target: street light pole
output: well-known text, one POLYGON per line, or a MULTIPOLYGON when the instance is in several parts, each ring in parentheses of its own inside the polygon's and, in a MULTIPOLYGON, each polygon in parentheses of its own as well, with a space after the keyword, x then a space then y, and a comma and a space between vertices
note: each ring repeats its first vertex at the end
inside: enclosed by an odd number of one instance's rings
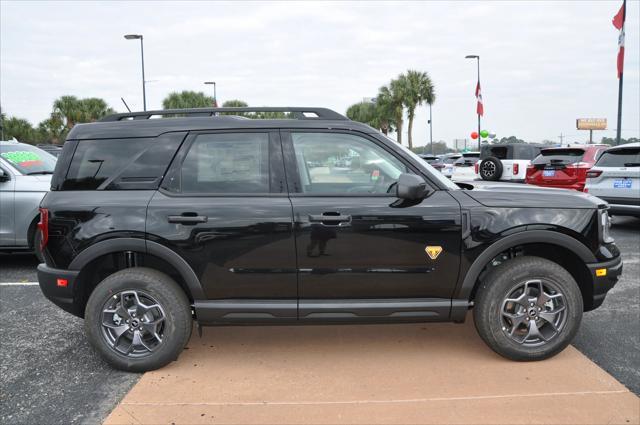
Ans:
MULTIPOLYGON (((480 56, 478 55, 468 55, 464 58, 471 59, 477 59, 477 81, 478 87, 480 84, 480 68, 479 64, 480 60, 480 56)), ((477 129, 478 135, 478 150, 482 149, 481 148, 481 117, 479 113, 478 114, 478 131, 477 129)))
POLYGON ((214 91, 214 97, 213 106, 217 108, 218 106, 217 101, 216 86, 216 82, 214 81, 205 81, 204 84, 207 85, 213 85, 214 91))
POLYGON ((431 154, 434 155, 433 141, 432 132, 432 105, 433 104, 429 103, 429 122, 430 140, 431 150, 431 154))
POLYGON ((130 40, 139 39, 141 46, 141 56, 142 78, 143 104, 143 110, 146 111, 146 86, 145 75, 144 60, 143 37, 142 35, 134 34, 128 34, 124 36, 125 39, 130 40))

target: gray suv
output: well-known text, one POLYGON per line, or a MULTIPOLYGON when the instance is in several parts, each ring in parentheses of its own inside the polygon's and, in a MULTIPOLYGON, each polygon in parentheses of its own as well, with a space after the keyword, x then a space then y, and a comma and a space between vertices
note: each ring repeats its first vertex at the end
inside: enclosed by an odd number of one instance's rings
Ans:
POLYGON ((0 250, 6 251, 25 250, 32 250, 42 260, 39 244, 40 232, 36 232, 39 219, 39 203, 49 190, 51 177, 56 163, 56 158, 43 150, 31 145, 17 142, 18 141, 0 141, 0 250))

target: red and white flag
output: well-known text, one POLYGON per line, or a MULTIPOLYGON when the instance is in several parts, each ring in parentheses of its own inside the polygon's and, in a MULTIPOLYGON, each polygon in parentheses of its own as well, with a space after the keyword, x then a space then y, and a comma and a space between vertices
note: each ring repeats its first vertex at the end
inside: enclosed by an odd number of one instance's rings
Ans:
POLYGON ((479 116, 483 116, 484 111, 481 91, 480 82, 478 81, 476 88, 475 95, 477 99, 477 113, 479 116))
POLYGON ((618 12, 613 18, 612 22, 615 28, 620 31, 619 36, 619 49, 617 59, 617 67, 618 79, 622 76, 624 65, 624 45, 625 31, 624 27, 625 23, 626 7, 626 0, 625 0, 622 6, 618 12))

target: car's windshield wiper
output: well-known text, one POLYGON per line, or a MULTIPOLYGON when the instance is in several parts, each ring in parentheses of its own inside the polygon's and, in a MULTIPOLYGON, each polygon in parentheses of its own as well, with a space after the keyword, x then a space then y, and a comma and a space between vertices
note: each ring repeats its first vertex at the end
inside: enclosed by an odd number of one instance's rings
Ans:
POLYGON ((631 162, 629 163, 624 163, 624 166, 627 167, 635 167, 640 166, 640 162, 631 162))
POLYGON ((38 171, 36 172, 32 172, 24 174, 29 176, 32 175, 48 175, 53 174, 53 171, 38 171))

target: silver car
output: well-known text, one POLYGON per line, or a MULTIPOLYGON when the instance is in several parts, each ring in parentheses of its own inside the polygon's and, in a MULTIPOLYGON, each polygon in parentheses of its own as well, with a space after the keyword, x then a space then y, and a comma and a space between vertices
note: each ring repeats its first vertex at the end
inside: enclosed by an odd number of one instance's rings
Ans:
POLYGON ((628 144, 612 147, 603 152, 595 164, 586 174, 586 183, 584 191, 602 199, 610 205, 610 214, 640 216, 640 143, 628 143, 628 144))
POLYGON ((39 205, 44 195, 49 191, 51 177, 56 161, 55 157, 34 146, 13 141, 0 141, 0 250, 12 251, 19 250, 32 250, 42 260, 39 247, 40 241, 40 232, 36 231, 39 218, 39 205))

